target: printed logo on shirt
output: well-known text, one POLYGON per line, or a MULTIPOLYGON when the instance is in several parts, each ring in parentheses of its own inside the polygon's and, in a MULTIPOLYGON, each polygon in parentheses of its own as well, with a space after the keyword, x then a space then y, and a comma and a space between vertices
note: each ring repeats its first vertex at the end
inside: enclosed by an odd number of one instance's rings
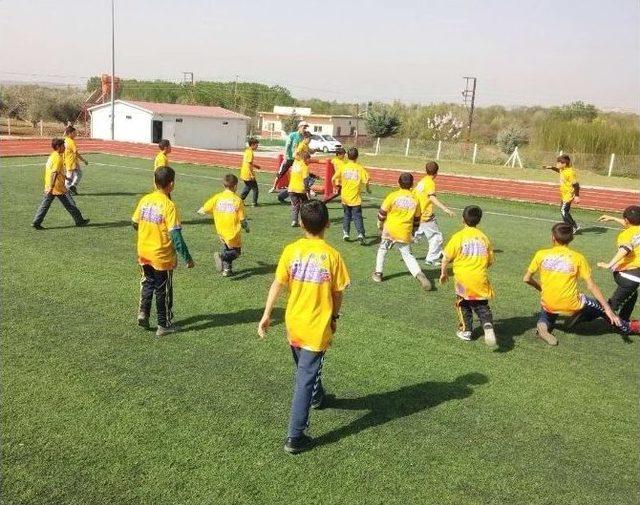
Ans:
POLYGON ((564 256, 548 256, 541 262, 541 267, 546 270, 556 272, 568 274, 574 273, 575 268, 573 264, 564 256))
POLYGON ((140 219, 144 221, 150 222, 155 224, 159 224, 163 222, 164 218, 162 214, 162 208, 152 204, 148 204, 141 208, 140 219))
POLYGON ((475 239, 463 241, 461 247, 462 255, 467 256, 488 256, 488 249, 486 245, 482 240, 475 239))
POLYGON ((640 247, 640 233, 632 236, 631 240, 631 244, 634 249, 637 247, 640 247))
POLYGON ((357 181, 359 178, 359 173, 358 171, 348 170, 344 170, 342 173, 342 178, 346 180, 357 181))
POLYGON ((399 197, 394 201, 394 205, 402 209, 409 210, 415 209, 416 205, 416 203, 414 199, 407 197, 399 197))
POLYGON ((236 211, 236 207, 233 201, 227 200, 221 200, 223 201, 218 201, 216 205, 216 212, 231 213, 235 213, 236 211))
POLYGON ((309 282, 319 284, 330 281, 331 278, 330 273, 322 264, 322 257, 319 262, 313 253, 303 258, 299 258, 293 261, 291 265, 291 278, 303 282, 309 282))

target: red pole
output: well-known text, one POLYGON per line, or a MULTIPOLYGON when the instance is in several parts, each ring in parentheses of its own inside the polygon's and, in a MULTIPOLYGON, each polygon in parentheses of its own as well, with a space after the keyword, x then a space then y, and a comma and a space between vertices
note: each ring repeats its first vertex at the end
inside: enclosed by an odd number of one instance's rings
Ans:
POLYGON ((324 189, 324 197, 325 199, 329 198, 333 195, 334 191, 332 181, 333 175, 335 174, 335 170, 331 159, 327 159, 326 164, 325 174, 324 189))

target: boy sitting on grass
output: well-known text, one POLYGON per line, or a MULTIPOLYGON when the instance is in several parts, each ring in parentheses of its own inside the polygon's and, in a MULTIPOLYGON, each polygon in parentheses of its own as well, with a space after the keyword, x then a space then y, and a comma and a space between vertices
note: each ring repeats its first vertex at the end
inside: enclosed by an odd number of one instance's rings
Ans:
POLYGON ((225 277, 233 276, 232 265, 233 261, 241 255, 241 229, 249 232, 248 224, 246 220, 244 202, 236 193, 239 178, 232 174, 226 174, 223 180, 225 190, 212 196, 197 212, 202 215, 208 214, 212 215, 215 229, 223 246, 222 252, 215 252, 214 259, 217 269, 225 277))
POLYGON ((483 327, 485 343, 490 347, 495 347, 497 343, 493 327, 493 315, 488 301, 495 296, 488 275, 488 269, 494 262, 493 247, 488 237, 476 227, 482 219, 482 210, 477 205, 466 206, 463 212, 463 220, 465 227, 453 235, 445 247, 441 267, 440 283, 444 283, 448 280, 447 265, 452 262, 455 282, 456 302, 455 304, 460 323, 457 335, 460 339, 468 341, 472 339, 472 326, 473 312, 475 312, 483 327))
POLYGON ((335 333, 344 291, 350 283, 349 274, 340 253, 325 242, 324 235, 329 223, 328 209, 324 203, 318 200, 312 200, 301 204, 300 219, 304 237, 286 246, 280 258, 274 280, 269 291, 263 315, 258 327, 258 334, 263 340, 270 325, 270 317, 275 303, 282 289, 288 286, 289 294, 285 315, 286 333, 296 367, 295 386, 287 436, 284 448, 287 453, 295 454, 303 451, 311 446, 313 441, 305 432, 308 426, 310 408, 322 408, 327 399, 320 378, 324 356, 335 333))
POLYGON ((624 333, 637 333, 640 329, 638 321, 621 320, 614 312, 591 277, 591 270, 585 256, 567 247, 575 235, 572 225, 558 222, 552 228, 552 248, 539 250, 534 256, 522 280, 541 293, 541 301, 542 309, 536 326, 538 336, 550 345, 557 345, 558 341, 552 334, 557 318, 561 315, 570 317, 567 327, 571 327, 577 319, 583 318, 587 320, 601 317, 620 329, 624 333), (586 296, 578 292, 578 278, 583 279, 590 292, 594 295, 595 299, 586 296), (539 270, 539 282, 532 277, 539 270))

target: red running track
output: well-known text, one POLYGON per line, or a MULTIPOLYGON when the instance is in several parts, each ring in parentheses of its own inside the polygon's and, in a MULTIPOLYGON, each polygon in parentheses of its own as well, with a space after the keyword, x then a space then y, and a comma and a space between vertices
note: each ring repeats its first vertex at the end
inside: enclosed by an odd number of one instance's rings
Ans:
MULTIPOLYGON (((559 198, 557 185, 550 183, 523 181, 441 174, 438 178, 438 186, 442 191, 462 194, 538 203, 559 204, 559 198)), ((582 188, 580 207, 611 211, 621 211, 627 206, 640 203, 640 191, 631 189, 626 190, 586 186, 582 188)), ((82 152, 92 152, 148 158, 153 158, 157 152, 157 145, 90 139, 78 139, 78 146, 82 152)), ((173 161, 221 166, 239 167, 242 154, 180 147, 173 147, 171 157, 173 161)), ((40 155, 47 155, 50 151, 50 139, 32 138, 30 139, 1 139, 0 144, 0 157, 40 155)), ((373 183, 392 186, 396 184, 399 171, 392 169, 369 167, 373 183)), ((256 160, 264 170, 273 172, 277 170, 277 158, 257 155, 256 160)), ((421 177, 422 173, 414 172, 414 176, 421 177)), ((630 189, 633 183, 630 179, 630 189)))

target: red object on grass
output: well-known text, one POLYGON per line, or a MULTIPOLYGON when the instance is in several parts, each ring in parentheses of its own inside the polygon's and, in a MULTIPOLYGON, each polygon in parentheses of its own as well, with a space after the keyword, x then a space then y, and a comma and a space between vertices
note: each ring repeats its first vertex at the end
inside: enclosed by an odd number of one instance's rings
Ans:
MULTIPOLYGON (((276 189, 281 190, 279 189, 283 189, 288 188, 290 175, 289 170, 283 175, 283 176, 279 178, 276 184, 276 189)), ((284 161, 284 154, 279 154, 277 158, 277 172, 284 161)))
POLYGON ((332 183, 332 179, 335 173, 335 169, 331 160, 332 159, 327 159, 326 164, 325 176, 324 185, 324 195, 325 199, 329 198, 333 195, 334 191, 333 185, 332 183))

